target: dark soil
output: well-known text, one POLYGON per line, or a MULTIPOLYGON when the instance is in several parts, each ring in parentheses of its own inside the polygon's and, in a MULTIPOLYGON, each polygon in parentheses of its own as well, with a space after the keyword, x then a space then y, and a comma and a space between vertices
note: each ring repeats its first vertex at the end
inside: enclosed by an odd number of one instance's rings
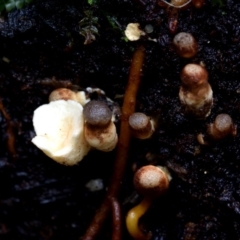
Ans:
MULTIPOLYGON (((32 123, 33 110, 42 104, 47 103, 49 93, 60 85, 72 88, 98 87, 106 91, 106 95, 122 105, 122 99, 114 96, 124 94, 129 69, 133 52, 141 42, 126 42, 123 38, 123 31, 129 22, 138 22, 143 29, 149 23, 155 28, 150 37, 158 41, 141 40, 146 48, 146 56, 141 87, 138 96, 137 110, 152 116, 159 115, 159 125, 153 137, 147 141, 132 140, 127 167, 120 196, 123 215, 140 200, 140 196, 134 203, 127 200, 135 192, 132 183, 133 167, 151 164, 167 166, 173 177, 168 193, 160 199, 155 201, 151 208, 141 221, 145 228, 152 231, 154 240, 189 239, 240 239, 240 134, 206 146, 201 146, 196 139, 197 133, 205 133, 207 124, 213 121, 217 114, 227 112, 240 127, 240 4, 237 0, 226 0, 223 7, 213 6, 209 0, 200 10, 192 8, 180 12, 177 32, 183 31, 192 33, 198 41, 200 48, 197 56, 189 60, 179 58, 172 47, 172 35, 169 30, 166 11, 151 0, 132 1, 128 0, 103 0, 91 7, 86 1, 65 1, 43 0, 22 10, 17 10, 4 15, 0 20, 0 96, 4 107, 11 118, 9 123, 1 111, 0 118, 0 240, 55 240, 64 239, 75 240, 82 236, 102 201, 105 191, 89 192, 84 186, 90 179, 102 178, 106 189, 109 184, 115 153, 91 152, 79 165, 72 167, 61 166, 47 157, 30 142, 34 134, 32 123), (184 65, 191 62, 204 62, 209 73, 209 81, 214 91, 214 104, 211 114, 206 120, 198 121, 184 116, 178 97, 180 82, 179 74, 184 65), (95 41, 88 45, 83 45, 84 37, 79 34, 79 21, 85 17, 85 10, 91 10, 94 17, 98 17, 97 26, 99 33, 95 41), (10 124, 14 132, 17 156, 13 157, 7 146, 7 128, 10 124), (121 26, 113 26, 108 19, 114 17, 121 26)), ((98 239, 111 239, 111 222, 108 221, 98 239)), ((124 227, 124 240, 130 239, 124 227)))

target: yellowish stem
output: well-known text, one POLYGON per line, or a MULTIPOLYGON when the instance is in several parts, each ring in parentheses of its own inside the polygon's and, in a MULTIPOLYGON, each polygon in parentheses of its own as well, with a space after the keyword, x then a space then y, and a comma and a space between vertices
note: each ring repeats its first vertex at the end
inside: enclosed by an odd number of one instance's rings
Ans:
POLYGON ((139 204, 131 209, 128 213, 126 219, 126 226, 129 233, 134 239, 135 240, 146 240, 150 239, 151 235, 152 234, 149 234, 143 233, 139 227, 139 220, 146 212, 149 208, 152 202, 149 198, 144 198, 139 204))

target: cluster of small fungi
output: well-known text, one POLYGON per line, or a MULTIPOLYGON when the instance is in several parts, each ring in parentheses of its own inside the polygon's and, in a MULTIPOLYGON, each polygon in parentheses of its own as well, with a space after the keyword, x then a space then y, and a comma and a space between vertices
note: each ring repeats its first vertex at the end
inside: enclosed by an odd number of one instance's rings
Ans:
MULTIPOLYGON (((191 116, 197 119, 202 120, 206 119, 210 115, 213 102, 213 92, 211 86, 208 81, 208 72, 205 67, 200 64, 192 63, 188 63, 182 70, 180 74, 180 78, 182 83, 179 92, 179 98, 182 105, 184 109, 184 113, 188 116, 191 116)), ((230 135, 235 136, 237 132, 237 128, 233 123, 231 117, 227 114, 224 113, 217 115, 214 122, 207 126, 207 133, 209 140, 220 140, 230 135)), ((178 55, 183 58, 192 58, 197 54, 198 46, 196 39, 189 33, 181 32, 176 34, 173 40, 173 44, 175 48, 178 55)), ((205 145, 209 142, 205 140, 203 134, 200 134, 196 137, 199 143, 205 145)))
POLYGON ((52 92, 49 97, 49 104, 45 104, 34 110, 33 123, 36 135, 31 141, 48 156, 59 163, 66 165, 73 165, 78 163, 91 149, 95 149, 106 152, 114 149, 117 143, 118 137, 115 125, 113 122, 113 115, 106 102, 98 100, 90 100, 84 91, 76 92, 76 93, 66 88, 59 88, 52 92))
MULTIPOLYGON (((72 165, 76 164, 84 158, 91 149, 96 149, 102 151, 111 151, 118 145, 115 169, 120 170, 116 178, 113 173, 113 179, 116 179, 117 186, 110 186, 105 200, 82 240, 93 239, 103 224, 109 209, 109 198, 115 203, 124 169, 125 164, 120 161, 126 161, 129 138, 123 136, 118 136, 112 112, 104 101, 94 100, 90 100, 85 91, 77 92, 64 88, 54 90, 49 97, 50 103, 42 106, 35 110, 33 118, 33 122, 36 135, 31 141, 48 156, 59 163, 67 165, 72 165)), ((154 199, 163 195, 169 187, 171 177, 166 167, 158 166, 148 165, 142 167, 135 172, 133 180, 134 187, 138 193, 144 197, 142 201, 128 212, 126 218, 126 227, 130 235, 135 239, 147 240, 151 238, 151 232, 145 233, 139 228, 139 219, 148 209, 154 199)), ((190 63, 184 66, 180 73, 181 84, 179 92, 179 98, 185 115, 200 120, 204 120, 210 115, 213 104, 213 92, 211 86, 208 81, 209 74, 203 63, 190 63)), ((140 112, 135 112, 134 106, 133 111, 129 114, 124 115, 128 108, 133 105, 132 101, 128 107, 128 103, 123 103, 122 129, 125 128, 125 121, 127 121, 127 127, 132 136, 142 140, 151 138, 156 128, 156 122, 148 116, 140 112)), ((203 133, 196 136, 199 143, 205 145, 212 141, 218 141, 230 135, 235 137, 238 131, 231 118, 228 114, 223 113, 216 116, 215 121, 207 126, 206 132, 208 140, 206 141, 203 133)), ((198 43, 192 34, 184 32, 180 32, 173 37, 173 46, 179 57, 191 60, 198 52, 198 43)), ((140 47, 135 53, 130 73, 128 90, 126 90, 125 97, 127 100, 136 98, 137 87, 135 86, 136 82, 130 82, 135 77, 139 82, 144 54, 144 48, 140 47)), ((139 29, 139 23, 130 23, 125 32, 127 38, 132 41, 136 41, 142 36, 146 37, 147 33, 139 29)), ((187 5, 191 2, 194 7, 198 8, 202 7, 204 1, 198 0, 192 1, 172 0, 171 5, 182 7, 187 5)))

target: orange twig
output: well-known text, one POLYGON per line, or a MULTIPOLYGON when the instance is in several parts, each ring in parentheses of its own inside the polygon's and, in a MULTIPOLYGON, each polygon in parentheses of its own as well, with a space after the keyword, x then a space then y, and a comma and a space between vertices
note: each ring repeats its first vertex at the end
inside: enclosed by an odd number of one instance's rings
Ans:
POLYGON ((130 70, 128 82, 125 93, 122 109, 121 122, 119 138, 118 144, 117 146, 115 163, 112 177, 110 185, 108 191, 102 204, 94 217, 94 218, 82 239, 83 240, 94 240, 99 232, 109 212, 110 208, 109 200, 112 198, 117 198, 121 184, 123 178, 128 155, 130 140, 131 135, 129 130, 128 121, 129 116, 135 111, 136 102, 136 98, 140 83, 141 75, 145 53, 145 50, 143 46, 140 46, 134 53, 130 70))

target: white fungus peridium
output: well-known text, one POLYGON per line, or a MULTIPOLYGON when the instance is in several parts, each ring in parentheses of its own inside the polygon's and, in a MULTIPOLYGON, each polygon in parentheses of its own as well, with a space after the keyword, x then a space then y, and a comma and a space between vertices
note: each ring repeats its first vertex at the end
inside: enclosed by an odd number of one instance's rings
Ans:
POLYGON ((90 147, 86 141, 84 135, 84 120, 82 112, 83 108, 80 104, 74 101, 70 100, 57 100, 43 105, 39 107, 34 111, 33 120, 34 129, 37 135, 31 141, 48 156, 57 162, 66 165, 73 165, 77 163, 83 159, 90 149, 90 147))
POLYGON ((128 40, 132 41, 136 41, 140 39, 141 35, 142 36, 147 34, 139 28, 140 24, 138 23, 129 23, 126 28, 125 32, 125 36, 126 36, 128 40))

